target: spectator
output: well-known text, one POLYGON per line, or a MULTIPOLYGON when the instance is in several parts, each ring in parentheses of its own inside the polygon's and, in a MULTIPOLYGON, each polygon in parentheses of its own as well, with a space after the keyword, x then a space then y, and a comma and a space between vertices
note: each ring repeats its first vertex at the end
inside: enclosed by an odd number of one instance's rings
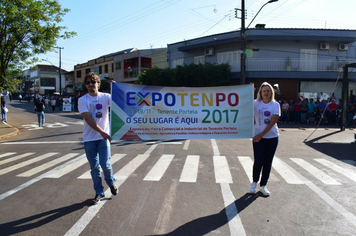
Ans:
POLYGON ((328 107, 329 115, 328 120, 329 124, 334 125, 336 124, 336 115, 337 115, 336 111, 338 106, 337 105, 334 98, 333 100, 332 98, 332 102, 331 102, 328 107))
POLYGON ((295 104, 295 121, 296 123, 300 123, 301 121, 301 112, 302 104, 300 100, 301 99, 297 99, 296 103, 295 104))
POLYGON ((283 122, 286 123, 288 122, 288 115, 289 109, 289 105, 286 100, 283 100, 283 102, 281 107, 282 113, 281 120, 282 124, 283 122))

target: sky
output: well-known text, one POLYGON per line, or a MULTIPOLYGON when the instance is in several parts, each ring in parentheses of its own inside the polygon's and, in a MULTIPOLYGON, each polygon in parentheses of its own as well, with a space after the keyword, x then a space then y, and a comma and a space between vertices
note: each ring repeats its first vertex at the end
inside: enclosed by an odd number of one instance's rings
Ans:
MULTIPOLYGON (((157 48, 165 48, 169 44, 192 39, 241 29, 241 20, 235 17, 235 8, 241 9, 241 0, 99 0, 57 0, 63 7, 71 10, 64 17, 60 25, 67 27, 67 31, 77 31, 77 36, 65 40, 59 39, 56 47, 63 47, 61 54, 62 68, 68 71, 74 70, 74 66, 105 55, 130 48, 144 49, 157 48)), ((355 0, 279 0, 263 7, 252 23, 249 28, 253 28, 257 24, 266 24, 266 28, 298 28, 349 29, 356 30, 355 0)), ((245 0, 246 16, 245 26, 247 27, 260 9, 269 0, 245 0)), ((59 50, 36 56, 39 58, 47 60, 40 63, 59 66, 59 50)), ((242 13, 238 11, 238 18, 242 13)))

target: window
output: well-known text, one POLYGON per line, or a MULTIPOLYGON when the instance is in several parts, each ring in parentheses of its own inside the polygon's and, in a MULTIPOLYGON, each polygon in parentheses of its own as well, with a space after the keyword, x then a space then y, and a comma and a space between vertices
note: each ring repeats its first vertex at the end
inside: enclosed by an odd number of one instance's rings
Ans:
POLYGON ((85 70, 86 75, 87 74, 90 73, 90 68, 89 68, 85 70))
POLYGON ((173 59, 171 62, 172 68, 174 68, 178 66, 179 65, 183 66, 184 64, 184 58, 180 58, 176 59, 173 59))
POLYGON ((76 73, 76 77, 79 78, 81 78, 81 70, 78 70, 76 73))
POLYGON ((41 78, 40 81, 41 86, 50 87, 54 87, 55 85, 55 78, 41 78))
POLYGON ((234 72, 240 71, 240 66, 241 68, 240 62, 240 58, 241 56, 240 51, 231 51, 233 52, 217 53, 217 62, 218 64, 227 63, 231 66, 231 71, 234 72))
POLYGON ((102 74, 102 66, 99 66, 99 74, 102 74))
POLYGON ((204 64, 205 62, 205 56, 198 56, 194 57, 194 64, 204 64))
POLYGON ((317 71, 317 50, 311 49, 301 49, 300 60, 301 70, 304 71, 317 71))
POLYGON ((147 60, 143 60, 142 63, 142 67, 144 68, 148 68, 149 66, 149 61, 147 60))
POLYGON ((115 69, 117 70, 121 70, 121 62, 116 62, 115 65, 115 69))
POLYGON ((108 65, 107 63, 104 67, 104 73, 108 73, 108 65))

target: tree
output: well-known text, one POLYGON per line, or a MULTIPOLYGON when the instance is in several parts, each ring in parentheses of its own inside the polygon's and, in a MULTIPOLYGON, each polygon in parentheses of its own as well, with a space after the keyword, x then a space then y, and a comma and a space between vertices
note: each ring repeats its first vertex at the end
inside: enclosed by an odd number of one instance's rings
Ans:
POLYGON ((215 64, 206 62, 208 63, 202 64, 196 64, 192 63, 187 65, 182 66, 178 66, 175 68, 166 68, 162 69, 158 68, 154 68, 150 69, 143 73, 139 77, 139 83, 146 85, 166 86, 183 87, 181 86, 190 87, 203 87, 216 86, 229 85, 231 76, 231 66, 225 63, 221 64, 215 64))
POLYGON ((4 89, 14 90, 16 85, 19 81, 13 78, 20 76, 23 69, 28 65, 37 61, 36 55, 52 51, 59 38, 65 39, 75 36, 76 32, 70 32, 64 31, 67 27, 58 25, 63 19, 63 17, 70 9, 64 8, 55 0, 0 0, 1 13, 0 16, 0 92, 4 89))

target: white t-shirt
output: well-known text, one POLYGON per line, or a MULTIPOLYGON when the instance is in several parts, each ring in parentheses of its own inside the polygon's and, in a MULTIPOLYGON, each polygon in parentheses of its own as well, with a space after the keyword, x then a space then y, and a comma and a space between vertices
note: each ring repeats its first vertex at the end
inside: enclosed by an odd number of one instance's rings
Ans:
MULTIPOLYGON (((280 116, 281 112, 279 103, 275 101, 272 101, 266 104, 261 100, 254 100, 254 117, 255 121, 254 130, 254 135, 260 134, 270 123, 272 118, 272 115, 276 115, 280 116)), ((277 123, 262 137, 265 138, 273 138, 278 137, 279 134, 278 129, 277 123)))
MULTIPOLYGON (((91 96, 87 94, 79 98, 78 103, 78 109, 81 114, 88 111, 91 117, 97 124, 97 125, 107 133, 110 134, 109 113, 108 109, 110 105, 111 99, 111 95, 107 93, 103 93, 99 92, 97 96, 91 96)), ((91 128, 84 119, 84 125, 83 138, 84 142, 93 141, 102 139, 100 133, 91 128)))

